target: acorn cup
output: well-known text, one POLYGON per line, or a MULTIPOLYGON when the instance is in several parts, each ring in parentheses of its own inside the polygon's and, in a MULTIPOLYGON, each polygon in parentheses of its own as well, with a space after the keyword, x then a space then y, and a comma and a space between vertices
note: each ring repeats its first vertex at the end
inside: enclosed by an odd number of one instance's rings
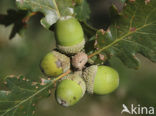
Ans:
POLYGON ((86 82, 87 92, 93 94, 93 93, 97 94, 102 95, 108 94, 112 92, 118 87, 119 83, 119 76, 117 71, 112 68, 108 66, 100 66, 94 65, 92 66, 91 66, 85 69, 84 74, 83 72, 83 76, 86 82))
POLYGON ((68 54, 74 54, 79 52, 83 49, 85 44, 84 33, 80 23, 79 23, 77 19, 71 16, 65 16, 67 17, 62 17, 57 21, 56 25, 55 36, 56 36, 57 48, 62 52, 68 54))
POLYGON ((77 103, 84 95, 86 90, 86 86, 84 81, 80 74, 78 73, 73 73, 75 74, 71 74, 67 75, 67 77, 60 81, 57 86, 55 93, 56 101, 61 105, 65 107, 71 106, 77 103))
POLYGON ((40 67, 42 71, 45 75, 55 77, 65 72, 70 69, 70 58, 65 55, 60 53, 56 51, 53 51, 49 53, 45 56, 44 57, 41 61, 40 66, 40 67))
POLYGON ((72 56, 71 63, 73 67, 79 70, 82 70, 85 66, 86 62, 87 64, 88 58, 87 54, 83 52, 80 52, 76 54, 77 55, 72 56))

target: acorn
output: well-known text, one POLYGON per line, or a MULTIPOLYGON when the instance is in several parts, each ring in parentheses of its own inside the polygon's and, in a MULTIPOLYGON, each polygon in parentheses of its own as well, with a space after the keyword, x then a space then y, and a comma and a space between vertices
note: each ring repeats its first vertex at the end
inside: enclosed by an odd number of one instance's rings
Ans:
POLYGON ((87 88, 87 92, 93 94, 93 93, 97 94, 102 95, 108 94, 112 92, 118 87, 119 83, 119 76, 118 72, 114 69, 108 66, 100 66, 95 65, 91 66, 85 69, 85 70, 83 74, 84 80, 85 78, 87 88))
POLYGON ((84 37, 84 33, 81 25, 76 18, 75 18, 71 16, 65 16, 67 17, 62 17, 57 21, 56 25, 55 36, 56 36, 57 48, 62 52, 68 54, 74 54, 80 52, 84 47, 85 41, 84 37))
POLYGON ((86 90, 86 86, 84 81, 80 74, 79 73, 75 73, 73 74, 69 74, 67 77, 60 81, 60 82, 57 86, 55 93, 56 101, 61 105, 65 107, 71 106, 77 103, 84 95, 86 90))
POLYGON ((70 69, 70 58, 65 55, 60 53, 56 51, 53 51, 49 53, 45 56, 44 57, 41 61, 40 66, 41 69, 44 74, 48 76, 52 76, 55 77, 65 72, 70 69))

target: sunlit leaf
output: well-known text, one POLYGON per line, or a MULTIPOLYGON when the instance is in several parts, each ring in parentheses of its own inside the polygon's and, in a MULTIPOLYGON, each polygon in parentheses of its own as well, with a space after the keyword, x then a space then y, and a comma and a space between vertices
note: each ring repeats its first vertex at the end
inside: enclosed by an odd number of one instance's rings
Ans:
POLYGON ((52 26, 61 16, 65 16, 73 14, 72 13, 72 0, 16 0, 16 5, 17 3, 18 8, 25 10, 29 10, 33 12, 39 12, 43 13, 45 17, 44 16, 41 20, 41 23, 45 28, 49 29, 51 25, 52 26))

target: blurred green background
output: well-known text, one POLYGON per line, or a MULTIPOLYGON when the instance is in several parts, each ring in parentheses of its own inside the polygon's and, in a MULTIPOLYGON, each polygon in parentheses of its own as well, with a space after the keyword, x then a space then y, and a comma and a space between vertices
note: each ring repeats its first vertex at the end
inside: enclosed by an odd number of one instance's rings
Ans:
MULTIPOLYGON (((149 60, 138 54, 138 56, 141 60, 141 67, 137 70, 129 69, 122 64, 117 58, 113 57, 110 61, 111 66, 115 68, 119 72, 120 76, 120 85, 118 89, 112 93, 108 95, 102 96, 95 96, 86 94, 85 96, 79 103, 72 107, 64 108, 57 104, 54 98, 53 94, 48 98, 42 99, 44 100, 39 101, 37 109, 38 116, 93 116, 121 116, 122 104, 125 104, 130 107, 131 104, 136 104, 136 106, 139 104, 147 107, 152 106, 156 108, 156 64, 149 61, 149 60)), ((39 20, 40 16, 37 15, 31 18, 28 24, 27 29, 22 31, 21 36, 17 34, 13 40, 9 40, 9 35, 11 31, 13 25, 6 27, 0 24, 0 78, 1 82, 7 75, 20 75, 20 74, 24 75, 30 79, 34 80, 38 80, 44 75, 40 71, 39 64, 42 57, 48 52, 52 50, 55 46, 54 33, 43 28, 40 24, 39 20)), ((6 14, 7 9, 16 9, 15 2, 14 0, 0 0, 0 14, 6 14)), ((124 113, 123 116, 127 116, 124 113)))

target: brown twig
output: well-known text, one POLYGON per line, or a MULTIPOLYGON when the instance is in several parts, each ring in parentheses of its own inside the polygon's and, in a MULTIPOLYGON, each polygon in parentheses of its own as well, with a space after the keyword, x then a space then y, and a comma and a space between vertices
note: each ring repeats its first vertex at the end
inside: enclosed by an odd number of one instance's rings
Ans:
POLYGON ((37 14, 37 12, 32 12, 28 14, 22 21, 22 22, 27 23, 31 17, 37 14))
POLYGON ((72 71, 70 70, 68 70, 68 71, 64 73, 55 79, 54 78, 53 83, 55 83, 62 78, 67 75, 72 71))

